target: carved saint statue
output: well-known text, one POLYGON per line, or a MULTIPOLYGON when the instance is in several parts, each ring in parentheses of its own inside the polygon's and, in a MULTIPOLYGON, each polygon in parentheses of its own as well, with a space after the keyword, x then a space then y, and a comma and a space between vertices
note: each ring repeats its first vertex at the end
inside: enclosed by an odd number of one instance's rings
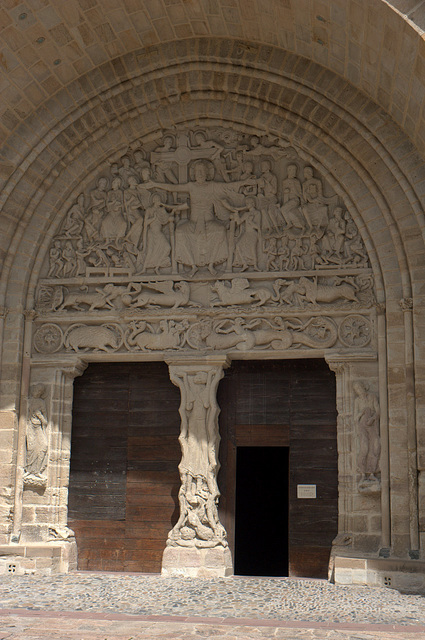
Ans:
POLYGON ((354 402, 354 418, 358 431, 359 444, 358 455, 358 468, 362 475, 359 489, 370 490, 372 486, 379 488, 379 481, 376 475, 379 470, 380 446, 380 413, 378 399, 375 393, 369 391, 367 384, 360 382, 354 382, 353 389, 356 395, 354 402))
POLYGON ((32 387, 29 405, 29 413, 27 425, 26 444, 27 448, 24 480, 26 484, 33 484, 39 486, 45 486, 47 480, 42 475, 46 468, 47 464, 47 459, 48 443, 46 431, 47 426, 46 391, 44 384, 37 384, 32 387))

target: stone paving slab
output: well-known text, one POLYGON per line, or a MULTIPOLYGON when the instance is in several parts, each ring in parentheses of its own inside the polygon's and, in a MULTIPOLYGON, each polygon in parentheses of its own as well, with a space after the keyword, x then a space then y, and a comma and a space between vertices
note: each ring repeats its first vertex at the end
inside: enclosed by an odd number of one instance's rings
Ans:
POLYGON ((285 622, 268 620, 246 621, 234 619, 221 619, 205 621, 198 619, 167 616, 162 621, 160 616, 143 617, 114 614, 86 614, 82 612, 34 612, 26 610, 3 610, 0 614, 0 640, 167 640, 204 640, 209 637, 218 640, 258 640, 270 638, 280 640, 425 640, 425 627, 411 627, 402 629, 399 625, 379 625, 320 623, 285 622))
POLYGON ((210 580, 179 578, 166 578, 156 575, 86 572, 74 572, 65 575, 43 576, 4 576, 0 581, 0 640, 145 640, 168 639, 176 640, 213 638, 217 640, 245 640, 265 638, 288 640, 425 640, 425 598, 420 595, 406 595, 390 589, 353 586, 336 586, 322 580, 236 577, 210 580))

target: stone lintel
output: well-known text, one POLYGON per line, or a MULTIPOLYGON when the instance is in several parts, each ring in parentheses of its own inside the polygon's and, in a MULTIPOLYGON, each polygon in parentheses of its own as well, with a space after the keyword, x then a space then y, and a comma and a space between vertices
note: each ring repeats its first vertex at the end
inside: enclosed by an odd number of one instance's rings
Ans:
POLYGON ((180 366, 189 368, 192 370, 200 367, 211 366, 227 368, 230 366, 231 358, 227 355, 203 355, 182 357, 180 354, 178 357, 174 357, 166 358, 165 361, 168 366, 180 366))

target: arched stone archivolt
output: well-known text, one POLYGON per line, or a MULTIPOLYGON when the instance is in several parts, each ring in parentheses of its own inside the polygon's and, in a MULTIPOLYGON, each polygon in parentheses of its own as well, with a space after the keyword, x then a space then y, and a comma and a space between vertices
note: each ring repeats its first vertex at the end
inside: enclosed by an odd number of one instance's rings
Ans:
MULTIPOLYGON (((282 116, 280 116, 280 121, 278 126, 273 127, 273 117, 270 117, 265 120, 265 126, 271 129, 275 128, 279 133, 279 128, 283 127, 291 128, 290 122, 291 120, 290 115, 287 111, 282 113, 282 116)), ((167 108, 163 107, 164 117, 169 119, 170 126, 173 121, 178 120, 177 121, 181 119, 181 110, 179 105, 174 105, 174 109, 172 104, 167 108), (170 111, 175 113, 170 118, 170 111)), ((211 110, 215 110, 214 107, 214 103, 209 100, 205 100, 205 93, 201 95, 196 95, 196 91, 192 91, 191 96, 195 98, 198 97, 202 97, 203 109, 206 108, 211 110)), ((238 97, 238 110, 240 113, 240 121, 247 117, 246 116, 247 111, 243 109, 241 103, 243 103, 243 98, 238 97)), ((221 95, 216 103, 217 107, 223 108, 222 107, 224 103, 222 99, 226 96, 221 95)), ((252 109, 255 107, 250 106, 251 97, 247 97, 246 109, 252 109)), ((325 131, 327 136, 330 138, 332 134, 326 128, 321 131, 325 131)), ((133 125, 136 124, 135 119, 135 113, 129 115, 133 117, 133 125)), ((144 122, 141 116, 140 121, 146 128, 146 122, 144 122)), ((312 126, 311 123, 307 123, 306 128, 307 130, 312 126)), ((62 162, 68 163, 69 159, 65 157, 62 162)), ((133 131, 133 136, 137 136, 137 131, 133 131)), ((326 114, 323 114, 323 118, 326 123, 326 114)), ((160 108, 159 111, 161 114, 161 120, 163 114, 160 108)), ((252 113, 253 115, 257 112, 253 109, 252 113)), ((72 179, 67 181, 68 186, 72 179)), ((163 98, 159 97, 159 101, 163 100, 163 98)), ((75 138, 75 131, 72 136, 75 138)), ((157 118, 153 121, 157 123, 157 118)), ((400 178, 399 171, 397 177, 400 178)), ((83 144, 87 145, 87 141, 83 144)), ((81 177, 79 175, 78 181, 81 177)), ((225 73, 223 77, 226 77, 225 73)), ((334 118, 334 114, 330 114, 333 116, 334 118)), ((276 118, 278 116, 275 116, 275 120, 276 118)), ((72 165, 74 163, 71 163, 71 167, 72 165)), ((348 123, 344 123, 345 125, 348 123)), ((94 144, 96 144, 95 142, 94 140, 94 144)), ((367 177, 366 175, 365 173, 365 177, 367 177)), ((166 122, 166 120, 163 121, 166 122)), ((398 244, 400 243, 395 243, 398 244)))
MULTIPOLYGON (((42 183, 41 158, 46 157, 49 146, 28 170, 27 176, 38 191, 38 197, 25 202, 28 227, 22 226, 11 245, 16 253, 15 259, 9 254, 4 273, 10 272, 9 281, 3 281, 6 302, 11 310, 6 322, 6 345, 3 356, 3 371, 15 369, 16 374, 11 384, 4 378, 5 397, 14 407, 13 386, 16 390, 26 381, 28 392, 30 380, 25 369, 19 378, 20 360, 7 346, 8 342, 21 338, 24 322, 26 326, 24 349, 28 352, 34 324, 32 317, 23 320, 17 305, 31 310, 35 301, 36 285, 42 272, 43 263, 72 206, 76 205, 79 192, 87 193, 94 188, 95 180, 111 163, 118 161, 120 170, 122 157, 128 150, 132 159, 140 141, 152 154, 156 145, 163 145, 165 132, 174 137, 179 130, 208 131, 219 124, 223 127, 232 126, 246 136, 247 152, 252 151, 249 140, 254 134, 259 136, 269 150, 277 140, 296 148, 298 172, 307 165, 313 166, 313 178, 325 180, 331 191, 327 191, 325 197, 339 196, 357 227, 372 265, 376 289, 376 301, 380 304, 386 303, 388 312, 386 328, 381 306, 379 317, 374 319, 377 340, 372 351, 379 356, 379 377, 375 362, 367 365, 368 376, 372 382, 371 393, 380 395, 381 426, 386 423, 387 382, 398 368, 403 368, 406 362, 413 362, 412 343, 407 341, 403 353, 391 346, 399 337, 408 336, 411 331, 411 309, 408 304, 402 312, 398 306, 400 298, 410 299, 412 293, 410 278, 412 273, 414 283, 420 280, 420 274, 413 268, 418 254, 417 239, 421 218, 414 214, 417 201, 413 188, 405 189, 405 176, 409 174, 409 159, 405 164, 392 161, 398 152, 397 145, 387 141, 387 146, 378 141, 380 136, 385 140, 385 123, 378 121, 383 116, 371 107, 371 112, 378 122, 368 131, 365 122, 357 124, 342 105, 326 104, 321 95, 310 87, 301 90, 300 85, 291 87, 285 78, 281 79, 283 88, 278 87, 279 81, 259 70, 255 71, 254 79, 248 79, 254 73, 251 68, 245 86, 243 73, 238 73, 237 90, 225 92, 211 89, 220 79, 233 78, 224 65, 198 64, 190 63, 190 67, 181 77, 190 88, 185 101, 185 92, 174 93, 171 83, 146 83, 143 93, 132 90, 140 101, 129 109, 125 104, 125 94, 112 96, 104 103, 110 105, 109 128, 94 130, 92 138, 81 125, 90 121, 88 113, 71 124, 50 143, 51 150, 58 157, 58 143, 66 139, 70 144, 49 177, 51 184, 46 191, 42 183), (291 88, 296 99, 283 105, 285 93, 291 88), (258 90, 269 98, 268 103, 259 99, 258 90), (119 110, 119 117, 112 116, 113 110, 119 110), (155 87, 156 94, 149 92, 149 86, 155 87), (40 243, 34 242, 37 237, 44 239, 40 243), (389 365, 387 378, 387 355, 389 365), (403 315, 408 320, 400 321, 403 315)), ((387 456, 386 501, 386 541, 389 545, 388 458, 388 443, 400 423, 410 422, 410 444, 414 434, 414 408, 405 406, 402 399, 396 406, 391 404, 392 393, 399 393, 405 384, 404 380, 394 382, 389 398, 390 430, 383 445, 382 460, 387 456)), ((405 524, 393 524, 393 538, 396 550, 402 554, 408 549, 416 551, 414 535, 415 523, 412 519, 409 532, 405 524)), ((352 384, 360 379, 361 364, 354 372, 349 383, 345 382, 346 420, 354 421, 354 399, 352 384)), ((244 343, 245 337, 238 342, 238 331, 243 334, 243 327, 234 325, 238 314, 232 311, 231 318, 220 318, 230 322, 221 327, 220 340, 227 336, 236 336, 235 348, 244 343)), ((105 320, 104 333, 113 342, 105 348, 112 351, 119 337, 124 342, 125 330, 118 338, 111 326, 118 321, 114 310, 105 320)), ((265 330, 265 323, 273 323, 271 312, 260 319, 258 308, 254 313, 250 312, 244 322, 263 320, 263 325, 244 331, 251 336, 257 330, 265 330)), ((248 285, 242 292, 257 303, 260 310, 265 304, 254 297, 260 288, 247 277, 248 285)), ((285 326, 285 340, 293 339, 309 329, 307 325, 303 328, 285 326)), ((272 340, 283 340, 282 329, 276 323, 270 328, 274 336, 266 346, 266 350, 272 348, 272 340)), ((71 349, 75 333, 80 327, 67 324, 64 334, 71 349)), ((305 300, 306 282, 295 281, 299 290, 287 296, 297 295, 305 300)), ((160 318, 152 331, 141 329, 131 339, 142 340, 150 333, 154 334, 160 318)), ((406 488, 393 487, 394 505, 400 496, 407 496, 406 488)), ((5 206, 6 213, 23 187, 23 183, 13 189, 9 206, 5 206)), ((132 306, 138 295, 146 294, 146 288, 138 292, 134 290, 127 292, 132 306)), ((415 508, 415 486, 410 483, 410 501, 411 513, 415 508)), ((279 183, 288 176, 289 158, 279 174, 279 183)), ((26 406, 21 404, 21 431, 26 428, 26 406)), ((148 270, 146 281, 154 279, 169 267, 159 266, 160 273, 155 274, 148 270)), ((135 321, 147 323, 151 317, 143 311, 135 321)), ((243 263, 235 269, 239 280, 244 280, 243 263)), ((275 355, 279 357, 287 357, 282 342, 275 355)), ((261 169, 258 161, 254 177, 257 181, 261 179, 261 169)), ((189 312, 190 319, 196 320, 197 311, 195 305, 189 312)), ((417 472, 411 457, 409 471, 411 476, 417 472)), ((197 264, 195 259, 195 266, 202 274, 207 264, 197 264)), ((91 347, 76 343, 75 352, 91 347)), ((351 461, 345 465, 355 476, 356 472, 351 461)), ((39 351, 33 355, 40 360, 48 354, 39 351)), ((315 274, 303 276, 313 285, 315 274)), ((176 286, 174 280, 170 290, 176 300, 176 286)), ((357 549, 362 549, 361 535, 357 535, 357 549)), ((226 288, 231 279, 223 278, 224 272, 220 274, 226 288)), ((188 232, 183 244, 191 248, 188 232)), ((43 323, 38 317, 35 322, 38 331, 43 323)), ((263 154, 263 162, 270 158, 270 151, 263 154)), ((58 325, 50 317, 45 324, 58 325)), ((287 226, 288 222, 283 216, 281 227, 287 226)), ((318 302, 317 297, 306 301, 313 304, 318 302)), ((324 333, 331 331, 330 326, 321 328, 324 333)), ((251 276, 254 265, 250 263, 248 272, 251 276)), ((269 294, 274 295, 273 285, 269 285, 269 294)), ((417 322, 416 331, 420 336, 421 326, 417 322)), ((167 201, 160 204, 160 208, 173 203, 167 201)), ((156 73, 158 77, 165 71, 159 68, 156 73)), ((325 286, 337 287, 341 285, 325 283, 325 286)), ((358 309, 348 315, 359 316, 358 309)), ((262 259, 267 261, 269 257, 266 251, 262 259)), ((316 352, 323 356, 325 347, 316 352)), ((58 307, 64 304, 66 292, 58 307)), ((288 285, 281 288, 284 296, 288 285)), ((400 469, 405 460, 400 456, 400 469)), ((213 138, 209 133, 206 137, 210 142, 213 138)), ((301 205, 308 206, 305 197, 301 205)), ((146 306, 141 298, 141 310, 146 306)), ((279 208, 286 204, 279 200, 279 208)), ((327 207, 330 203, 322 202, 322 206, 327 207)), ((213 261, 212 268, 216 270, 217 265, 213 261)), ((105 317, 107 309, 103 308, 102 312, 105 317)), ((200 145, 192 142, 194 149, 200 145)), ((232 169, 229 162, 225 169, 232 169)), ((248 213, 249 209, 242 212, 242 216, 248 213)), ((340 298, 337 303, 347 302, 340 298)), ((91 115, 96 114, 96 105, 91 115)), ((198 348, 206 345, 197 343, 198 348)), ((282 254, 278 259, 286 259, 282 254)), ((175 139, 172 148, 177 146, 175 139)))
MULTIPOLYGON (((179 14, 184 20, 175 24, 173 15, 164 8, 163 21, 155 21, 141 7, 134 13, 124 2, 110 11, 103 7, 103 16, 116 38, 114 47, 99 39, 95 26, 90 21, 90 12, 86 13, 75 3, 75 12, 82 19, 81 28, 93 42, 89 56, 84 54, 79 27, 70 28, 72 57, 61 47, 57 50, 61 63, 53 68, 47 84, 34 77, 34 84, 42 95, 56 93, 63 114, 73 110, 75 101, 81 100, 81 88, 75 86, 78 75, 76 68, 90 70, 95 82, 84 85, 83 91, 93 98, 101 86, 124 81, 142 65, 187 57, 193 52, 198 56, 230 55, 242 61, 262 62, 273 65, 276 59, 276 48, 284 49, 292 67, 300 67, 315 79, 314 65, 321 65, 325 72, 335 73, 373 100, 382 102, 396 122, 405 127, 412 139, 416 134, 422 144, 420 113, 422 93, 410 91, 417 84, 422 85, 421 11, 418 6, 408 10, 403 3, 378 0, 362 0, 335 7, 324 1, 319 14, 313 3, 307 2, 301 6, 271 2, 266 12, 260 6, 248 10, 242 1, 230 9, 223 2, 217 2, 211 14, 207 4, 194 8, 184 5, 180 7, 179 14), (124 15, 132 24, 131 36, 118 25, 116 15, 124 15), (227 25, 231 40, 223 40, 227 25), (125 52, 121 59, 114 59, 118 51, 125 52), (195 35, 203 36, 193 45, 195 35), (145 46, 146 54, 139 50, 145 46)), ((17 91, 5 68, 2 121, 4 137, 24 122, 29 108, 28 101, 13 109, 24 90, 17 91)), ((28 44, 35 45, 24 27, 13 46, 16 58, 26 66, 25 50, 28 44)), ((5 152, 2 170, 6 175, 15 161, 13 154, 5 152)), ((34 60, 43 59, 43 47, 34 49, 34 60)), ((55 30, 49 36, 50 44, 55 47, 55 30)), ((5 44, 9 44, 8 31, 4 34, 5 44)), ((38 11, 33 9, 34 19, 38 19, 38 11)), ((65 10, 62 18, 67 21, 65 10)))

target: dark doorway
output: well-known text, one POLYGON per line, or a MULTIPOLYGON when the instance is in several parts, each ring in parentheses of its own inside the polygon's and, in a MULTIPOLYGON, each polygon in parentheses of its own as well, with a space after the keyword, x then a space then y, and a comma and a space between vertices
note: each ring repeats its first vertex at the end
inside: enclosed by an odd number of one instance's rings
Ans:
MULTIPOLYGON (((219 387, 218 402, 221 409, 220 420, 221 437, 219 486, 221 491, 220 518, 228 533, 229 546, 234 556, 237 547, 236 530, 248 539, 241 544, 250 544, 251 530, 256 518, 268 537, 280 527, 284 528, 281 523, 263 524, 263 511, 261 507, 253 507, 255 516, 243 524, 238 521, 236 494, 237 469, 240 465, 240 451, 250 448, 254 459, 248 464, 247 474, 253 476, 254 483, 260 481, 262 473, 270 478, 266 483, 271 492, 274 482, 272 469, 281 470, 283 462, 265 462, 265 471, 261 472, 262 465, 257 458, 263 448, 277 449, 276 455, 280 457, 282 448, 289 449, 289 522, 287 527, 289 564, 288 576, 327 578, 332 541, 337 533, 338 509, 338 468, 335 381, 335 376, 323 360, 271 361, 233 361, 219 387)), ((288 489, 282 489, 284 496, 273 496, 277 506, 288 499, 288 489)), ((240 485, 249 501, 250 491, 247 477, 240 485)), ((237 573, 255 573, 255 569, 241 568, 237 559, 237 573)), ((276 575, 275 557, 273 553, 273 565, 268 571, 268 575, 276 575)), ((275 508, 275 515, 282 514, 282 509, 275 508)), ((263 574, 267 571, 262 567, 257 570, 263 574)), ((258 555, 258 547, 251 555, 258 555)), ((264 554, 268 546, 263 544, 264 554)))
POLYGON ((234 558, 236 575, 267 576, 288 576, 288 533, 289 447, 237 447, 236 482, 236 506, 235 551, 234 558))

